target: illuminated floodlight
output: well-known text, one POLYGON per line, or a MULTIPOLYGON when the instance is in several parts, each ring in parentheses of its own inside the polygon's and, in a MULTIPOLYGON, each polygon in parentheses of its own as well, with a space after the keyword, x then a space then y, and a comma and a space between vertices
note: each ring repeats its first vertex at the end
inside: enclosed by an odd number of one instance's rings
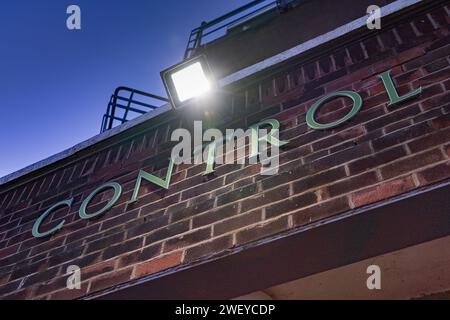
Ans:
POLYGON ((185 61, 162 72, 161 75, 166 89, 174 108, 178 108, 192 100, 203 96, 214 88, 214 81, 208 64, 206 60, 205 56, 199 56, 192 59, 185 61))
POLYGON ((200 96, 207 92, 211 89, 211 85, 204 72, 202 66, 200 62, 197 62, 179 71, 172 74, 171 76, 180 102, 183 102, 189 99, 200 96))

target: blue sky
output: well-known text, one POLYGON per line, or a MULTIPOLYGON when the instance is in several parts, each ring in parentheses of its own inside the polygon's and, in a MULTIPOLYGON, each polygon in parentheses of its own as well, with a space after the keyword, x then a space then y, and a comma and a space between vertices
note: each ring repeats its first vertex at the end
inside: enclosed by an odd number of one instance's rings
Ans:
POLYGON ((6 175, 61 151, 97 134, 110 96, 116 87, 122 85, 158 94, 165 95, 159 72, 169 66, 181 61, 190 31, 204 21, 211 20, 248 2, 247 0, 26 0, 2 1, 0 13, 0 118, 0 176, 6 175), (82 30, 70 31, 66 28, 66 8, 72 4, 80 5, 82 17, 82 30))

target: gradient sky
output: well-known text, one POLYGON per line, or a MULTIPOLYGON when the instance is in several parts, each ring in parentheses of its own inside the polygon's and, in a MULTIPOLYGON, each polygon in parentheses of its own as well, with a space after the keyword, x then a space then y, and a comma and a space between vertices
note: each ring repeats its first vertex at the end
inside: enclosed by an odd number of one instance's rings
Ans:
POLYGON ((247 0, 26 0, 2 1, 0 12, 0 92, 1 96, 0 111, 0 177, 6 175, 68 148, 99 133, 101 121, 110 96, 116 87, 122 85, 161 95, 165 95, 159 72, 169 66, 181 61, 190 31, 204 21, 211 20, 250 1, 247 0), (82 31, 69 31, 66 27, 66 8, 72 4, 80 5, 82 17, 82 31))

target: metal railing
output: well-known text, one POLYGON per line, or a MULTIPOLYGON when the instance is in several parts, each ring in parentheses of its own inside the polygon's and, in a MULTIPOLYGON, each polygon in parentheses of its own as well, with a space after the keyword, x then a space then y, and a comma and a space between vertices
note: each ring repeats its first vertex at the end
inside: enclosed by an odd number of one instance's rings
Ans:
MULTIPOLYGON (((268 12, 277 10, 283 12, 296 4, 306 0, 254 0, 245 5, 209 22, 203 22, 201 26, 191 31, 184 57, 184 59, 191 57, 196 50, 204 44, 219 38, 221 31, 225 33, 237 27, 241 24, 255 17, 268 12)), ((133 118, 133 114, 137 116, 144 114, 159 107, 162 103, 170 102, 167 98, 126 87, 121 86, 116 89, 108 104, 106 112, 103 117, 101 127, 101 133, 111 129, 116 125, 125 123, 133 118)))
POLYGON ((283 12, 295 3, 302 1, 300 0, 255 0, 226 14, 209 22, 202 22, 199 27, 191 31, 183 59, 189 59, 194 53, 196 49, 209 42, 220 37, 219 32, 227 32, 229 28, 264 13, 277 9, 281 12, 283 12), (211 39, 205 39, 209 37, 211 39))
POLYGON ((121 86, 117 88, 111 97, 107 107, 107 110, 102 119, 101 133, 113 128, 116 123, 121 124, 126 122, 133 118, 133 114, 137 116, 144 114, 161 106, 161 102, 166 103, 170 101, 166 98, 131 88, 121 86), (155 102, 160 102, 160 105, 155 105, 155 102))

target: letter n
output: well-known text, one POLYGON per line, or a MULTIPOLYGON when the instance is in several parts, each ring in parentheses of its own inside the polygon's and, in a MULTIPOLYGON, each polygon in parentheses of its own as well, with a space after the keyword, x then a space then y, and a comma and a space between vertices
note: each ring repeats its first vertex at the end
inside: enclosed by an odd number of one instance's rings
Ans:
POLYGON ((165 189, 168 189, 170 184, 171 177, 174 165, 174 161, 171 157, 170 161, 166 175, 166 176, 165 180, 162 179, 158 177, 148 173, 143 170, 140 170, 136 183, 132 197, 131 202, 133 202, 137 201, 137 200, 142 179, 144 179, 161 187, 165 189))

